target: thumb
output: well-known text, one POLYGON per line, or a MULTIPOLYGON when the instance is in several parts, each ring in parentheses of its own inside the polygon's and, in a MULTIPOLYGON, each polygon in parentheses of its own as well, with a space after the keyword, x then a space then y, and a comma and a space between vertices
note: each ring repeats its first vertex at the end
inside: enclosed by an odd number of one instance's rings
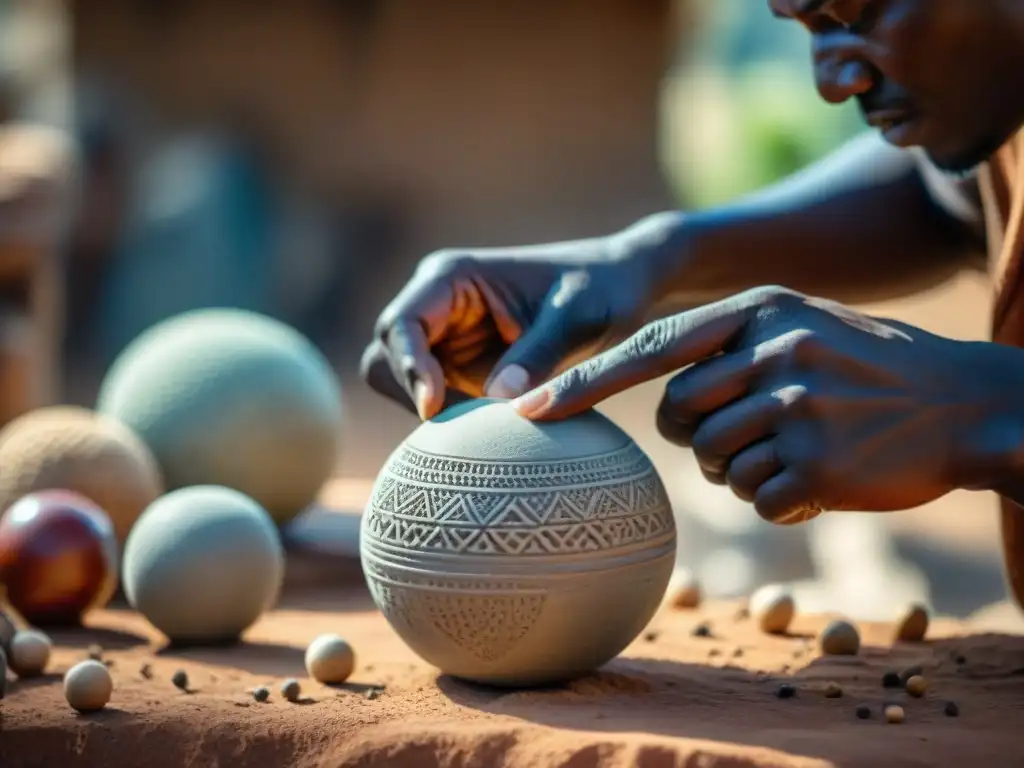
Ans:
POLYGON ((607 319, 596 321, 585 305, 587 278, 581 273, 567 273, 552 287, 534 321, 506 351, 498 361, 485 385, 485 394, 490 397, 515 398, 548 378, 580 347, 600 336, 607 329, 607 319))

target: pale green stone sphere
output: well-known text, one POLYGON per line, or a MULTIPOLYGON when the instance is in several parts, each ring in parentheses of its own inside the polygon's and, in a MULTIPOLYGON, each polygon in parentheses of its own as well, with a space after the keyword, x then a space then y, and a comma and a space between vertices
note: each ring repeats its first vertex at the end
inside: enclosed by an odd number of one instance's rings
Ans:
POLYGON ((335 469, 339 457, 343 414, 340 383, 322 354, 300 333, 280 322, 252 312, 233 309, 203 309, 177 315, 148 329, 123 350, 111 367, 100 389, 97 410, 125 422, 148 445, 161 467, 168 490, 203 484, 221 485, 239 490, 259 503, 280 526, 311 504, 335 469))
POLYGON ((218 486, 196 486, 175 491, 159 498, 143 512, 126 541, 123 568, 123 585, 130 605, 166 636, 177 644, 199 644, 233 642, 277 602, 284 575, 284 553, 279 533, 266 511, 250 498, 234 490, 218 486))

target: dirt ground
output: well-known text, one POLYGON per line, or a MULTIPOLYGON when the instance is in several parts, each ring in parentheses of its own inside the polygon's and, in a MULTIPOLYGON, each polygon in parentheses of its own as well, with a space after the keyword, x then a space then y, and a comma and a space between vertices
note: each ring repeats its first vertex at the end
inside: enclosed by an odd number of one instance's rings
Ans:
POLYGON ((288 572, 280 603, 232 647, 173 650, 145 620, 121 604, 89 616, 84 629, 51 633, 57 649, 45 676, 23 681, 11 679, 0 709, 0 766, 143 766, 147 768, 389 766, 397 768, 531 766, 575 768, 777 766, 1022 765, 1024 756, 1018 730, 1024 721, 1024 633, 995 629, 1020 618, 1004 604, 967 621, 935 620, 926 643, 892 645, 890 624, 860 622, 863 644, 859 657, 822 658, 813 640, 829 616, 799 616, 787 637, 767 636, 739 614, 737 601, 713 601, 694 611, 663 609, 623 654, 592 675, 563 686, 537 690, 499 690, 472 685, 447 677, 414 656, 376 611, 361 580, 351 534, 359 516, 350 513, 369 488, 365 482, 332 485, 327 496, 350 512, 313 514, 304 535, 290 536, 288 572), (116 686, 108 709, 93 715, 75 714, 62 697, 61 676, 94 643, 103 646, 116 686), (303 667, 304 646, 324 631, 347 638, 357 652, 357 668, 347 684, 329 688, 308 678, 303 667), (919 664, 931 684, 923 699, 881 686, 882 674, 919 664), (300 680, 304 697, 298 704, 284 701, 278 689, 289 676, 300 680), (881 709, 892 701, 906 708, 904 724, 886 724, 881 709), (189 692, 178 691, 170 680, 178 669, 188 674, 189 692), (269 702, 256 704, 250 692, 259 685, 271 689, 269 702), (825 698, 825 685, 834 681, 844 689, 841 698, 825 698), (797 688, 793 699, 775 696, 783 681, 797 688), (947 701, 957 702, 958 718, 943 714, 947 701), (712 636, 695 637, 693 629, 706 622, 712 636), (868 720, 855 716, 859 705, 871 708, 868 720))
POLYGON ((942 623, 927 643, 891 646, 887 624, 862 625, 864 647, 859 658, 821 658, 812 640, 824 618, 800 617, 788 637, 763 636, 749 619, 737 619, 736 604, 719 603, 694 611, 662 611, 624 654, 594 674, 565 686, 535 691, 494 690, 459 682, 418 661, 374 610, 364 590, 357 587, 290 594, 234 648, 169 651, 143 620, 122 608, 92 615, 85 630, 53 634, 58 647, 46 677, 13 683, 1 706, 0 764, 6 768, 59 765, 176 767, 183 766, 385 766, 425 768, 432 766, 562 766, 566 768, 690 766, 852 766, 1021 765, 1024 755, 1018 730, 1024 719, 1024 636, 973 633, 963 623, 942 623), (76 715, 62 698, 61 673, 85 655, 89 643, 102 643, 116 684, 110 707, 95 715, 76 715), (320 632, 338 632, 350 640, 357 652, 357 668, 349 683, 331 689, 305 677, 303 647, 320 632), (881 686, 883 672, 920 664, 931 685, 921 700, 881 686), (300 679, 305 700, 284 702, 277 689, 288 676, 300 679), (886 725, 881 709, 889 701, 905 707, 905 723, 886 725), (187 672, 191 692, 177 691, 170 679, 179 668, 187 672), (271 689, 270 701, 258 705, 248 691, 263 684, 271 689), (797 687, 793 699, 777 699, 776 692, 783 680, 797 687), (824 686, 832 680, 843 686, 842 698, 824 698, 824 686), (700 622, 710 623, 712 637, 692 637, 691 630, 700 622), (950 699, 961 708, 956 720, 943 715, 950 699), (857 705, 870 706, 870 719, 857 719, 857 705), (141 675, 142 664, 151 666, 152 680, 141 675))

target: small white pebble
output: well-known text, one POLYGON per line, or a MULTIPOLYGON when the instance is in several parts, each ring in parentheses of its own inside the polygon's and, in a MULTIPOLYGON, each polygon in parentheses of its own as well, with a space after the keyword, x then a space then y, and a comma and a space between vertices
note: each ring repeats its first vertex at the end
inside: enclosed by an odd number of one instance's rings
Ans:
POLYGON ((924 640, 929 626, 929 613, 927 607, 919 603, 914 603, 905 607, 898 616, 895 627, 895 639, 905 642, 920 642, 924 640))
POLYGON ((311 677, 321 683, 328 684, 337 684, 345 682, 353 672, 355 665, 355 655, 351 645, 339 636, 334 634, 324 634, 317 637, 307 648, 304 659, 307 672, 311 677))
POLYGON ((905 714, 903 708, 897 705, 892 705, 885 707, 884 714, 886 721, 891 724, 901 724, 904 720, 905 714))
POLYGON ((834 620, 822 631, 818 638, 820 650, 826 655, 856 655, 860 648, 860 637, 857 628, 849 622, 844 620, 834 620))
POLYGON ((44 634, 36 629, 18 630, 11 641, 10 655, 8 661, 10 667, 19 678, 28 678, 42 674, 49 663, 52 647, 50 639, 44 634))
POLYGON ((770 584, 762 587, 753 593, 749 601, 748 609, 750 614, 763 632, 771 634, 781 634, 787 631, 795 613, 795 602, 789 589, 782 585, 770 584))
POLYGON ((64 677, 64 695, 70 706, 80 712, 85 713, 100 710, 109 703, 113 690, 113 682, 107 667, 102 662, 90 659, 80 662, 69 669, 64 677))

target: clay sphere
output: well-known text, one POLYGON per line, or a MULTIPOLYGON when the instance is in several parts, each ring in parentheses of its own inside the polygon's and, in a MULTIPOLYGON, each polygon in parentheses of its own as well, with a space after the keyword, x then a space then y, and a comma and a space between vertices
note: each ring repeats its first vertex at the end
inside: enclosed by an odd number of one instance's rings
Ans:
POLYGON ((197 485, 221 485, 241 491, 266 509, 277 524, 285 524, 312 503, 335 469, 339 457, 343 415, 339 381, 322 354, 298 332, 274 319, 237 309, 205 309, 183 313, 158 324, 137 337, 115 360, 102 384, 97 409, 125 423, 139 435, 155 455, 169 491, 197 485))
POLYGON ((51 490, 31 494, 17 501, 0 520, 0 584, 5 585, 8 603, 29 623, 38 626, 70 626, 80 624, 82 617, 90 611, 105 606, 113 596, 118 582, 118 546, 112 523, 103 510, 82 495, 62 490, 51 490))
POLYGON ((325 634, 317 637, 307 648, 304 659, 306 671, 313 679, 325 684, 337 684, 345 682, 353 672, 355 665, 355 654, 349 643, 337 635, 325 634))
POLYGON ((457 404, 419 427, 394 451, 379 475, 361 522, 361 563, 374 600, 397 633, 419 656, 451 676, 494 685, 523 686, 559 682, 590 672, 620 653, 643 629, 661 603, 675 564, 676 527, 666 492, 649 458, 625 432, 595 410, 558 422, 532 422, 522 418, 504 401, 481 399, 457 404))
POLYGON ((702 601, 702 590, 701 585, 695 574, 687 569, 676 570, 672 576, 669 583, 666 602, 674 609, 691 609, 699 607, 702 601))
POLYGON ((0 432, 0 510, 5 510, 18 499, 30 493, 55 488, 74 491, 89 499, 105 511, 111 520, 119 543, 123 543, 131 527, 144 508, 163 492, 163 484, 155 458, 138 436, 118 421, 82 408, 61 406, 36 409, 14 420, 0 432))
POLYGON ((108 669, 103 663, 93 660, 86 660, 76 664, 65 673, 63 684, 65 698, 72 708, 82 713, 86 713, 100 710, 109 703, 113 690, 113 681, 108 669))
POLYGON ((896 640, 904 642, 921 642, 926 635, 929 624, 929 613, 927 607, 917 602, 904 607, 897 619, 894 632, 896 640))
POLYGON ((824 655, 856 655, 860 648, 860 637, 858 629, 850 622, 843 620, 834 620, 819 634, 819 647, 824 655))
POLYGON ((770 634, 782 634, 786 632, 795 614, 795 602, 789 589, 782 585, 770 584, 762 587, 751 595, 748 607, 751 616, 763 632, 770 634))
POLYGON ((235 490, 218 486, 198 486, 170 492, 145 509, 126 541, 123 568, 124 590, 130 605, 173 642, 182 645, 233 642, 277 601, 284 573, 284 554, 278 532, 267 512, 252 499, 235 490))
POLYGON ((28 678, 37 676, 43 673, 48 665, 52 649, 52 642, 45 634, 37 630, 19 630, 15 635, 11 643, 11 651, 8 657, 8 664, 11 670, 20 678, 28 678))

